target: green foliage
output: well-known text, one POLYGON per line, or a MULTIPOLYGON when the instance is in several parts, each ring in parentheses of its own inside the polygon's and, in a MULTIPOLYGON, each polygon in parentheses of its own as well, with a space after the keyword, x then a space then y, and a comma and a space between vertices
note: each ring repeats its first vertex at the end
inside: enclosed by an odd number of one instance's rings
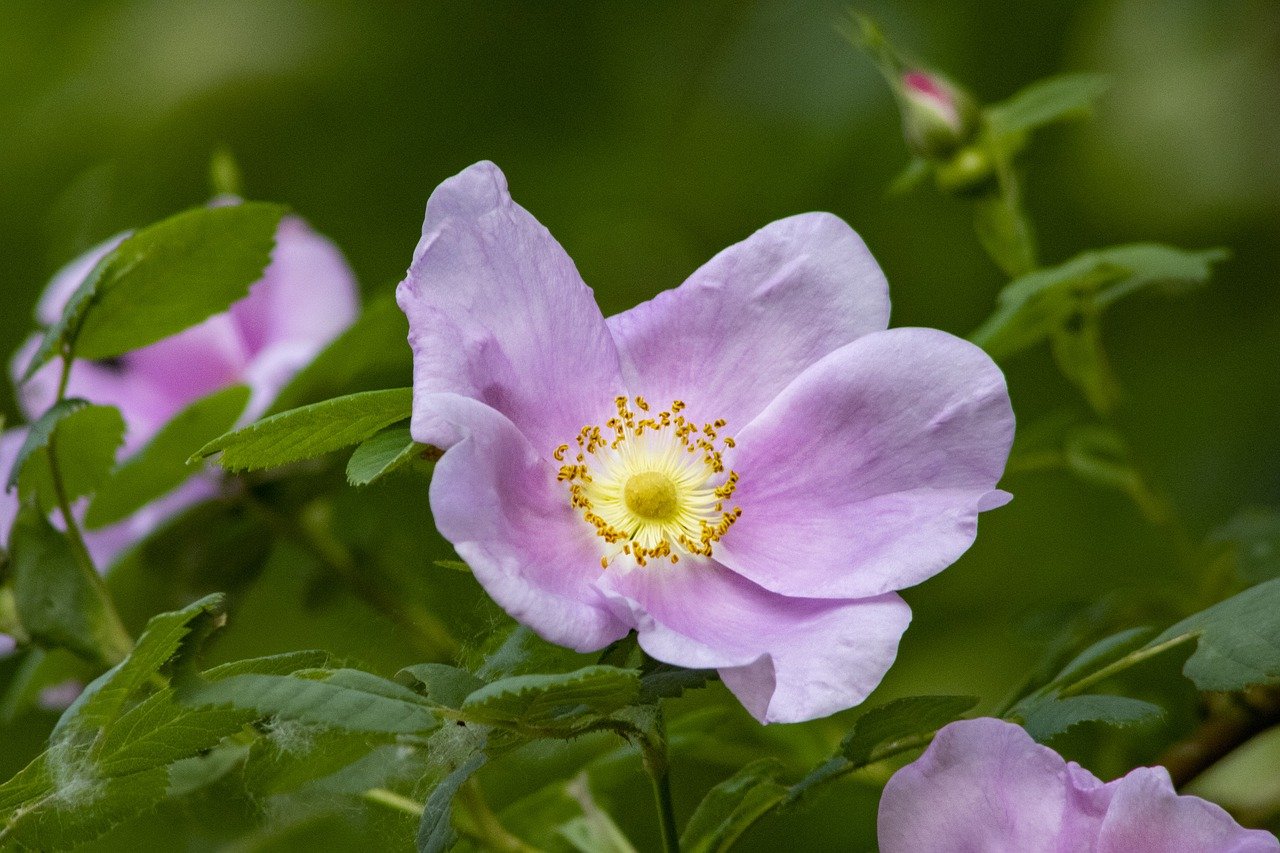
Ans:
POLYGON ((396 674, 397 681, 413 689, 435 704, 454 709, 459 709, 470 695, 485 686, 486 682, 467 670, 462 668, 440 663, 426 663, 407 667, 396 674))
POLYGON ((365 441, 386 427, 409 417, 412 396, 412 389, 404 388, 357 393, 273 415, 240 430, 226 434, 204 445, 194 456, 205 457, 220 454, 216 462, 228 470, 249 470, 279 466, 312 458, 365 441))
POLYGON ((196 401, 175 416, 139 451, 114 469, 98 489, 85 515, 84 524, 90 529, 106 526, 127 517, 151 501, 164 495, 184 482, 199 469, 187 463, 193 452, 231 428, 243 412, 249 400, 250 388, 242 385, 234 385, 196 401))
POLYGON ((1110 88, 1109 78, 1105 75, 1093 73, 1068 73, 1040 80, 1021 90, 1007 100, 991 106, 984 111, 992 132, 1001 137, 1024 134, 1052 123, 1088 114, 1092 104, 1110 88))
POLYGON ((1233 691, 1256 685, 1280 685, 1280 578, 1260 584, 1182 620, 1152 640, 1146 648, 1150 650, 1169 647, 1190 639, 1196 639, 1197 647, 1184 666, 1184 673, 1199 689, 1209 691, 1233 691))
POLYGON ((900 747, 924 744, 939 727, 958 719, 977 704, 978 698, 970 696, 939 695, 907 697, 894 700, 865 712, 844 737, 836 754, 813 770, 790 789, 787 800, 791 804, 807 795, 813 788, 839 778, 892 754, 900 747))
POLYGON ((786 798, 788 791, 778 780, 784 767, 776 759, 766 758, 747 765, 731 777, 717 785, 704 797, 689 820, 681 837, 681 849, 687 853, 722 853, 730 849, 742 834, 763 815, 786 798))
POLYGON ((100 261, 68 301, 61 320, 49 329, 26 371, 25 380, 61 350, 89 360, 114 357, 161 340, 222 311, 246 295, 268 265, 284 207, 256 202, 189 210, 136 232, 100 261))
POLYGON ((44 509, 52 510, 59 504, 50 469, 50 447, 54 451, 68 502, 93 492, 107 475, 114 462, 116 452, 123 439, 125 426, 119 411, 115 407, 94 405, 79 399, 67 399, 56 404, 31 426, 9 473, 8 487, 18 486, 21 495, 35 498, 44 509))
POLYGON ((362 442, 352 454, 346 469, 348 481, 352 486, 365 486, 421 457, 430 448, 414 442, 406 425, 387 429, 362 442))
POLYGON ((89 661, 114 663, 128 653, 130 641, 127 633, 121 625, 102 585, 76 557, 68 540, 53 529, 43 512, 31 501, 26 501, 19 512, 12 532, 10 568, 15 609, 23 631, 38 643, 50 648, 66 648, 89 661))
POLYGON ((483 753, 477 753, 469 758, 466 762, 449 773, 435 788, 426 803, 417 836, 416 849, 421 853, 444 853, 458 837, 451 824, 452 803, 460 788, 487 760, 483 753))
POLYGON ((1213 264, 1227 257, 1222 250, 1189 251, 1153 244, 1134 244, 1086 252, 1058 266, 1039 270, 1017 278, 1001 291, 997 311, 969 338, 998 360, 1003 360, 1048 338, 1070 323, 1083 322, 1080 315, 1086 308, 1100 309, 1127 295, 1149 287, 1160 286, 1172 292, 1207 282, 1213 264))
POLYGON ((478 722, 522 729, 560 728, 576 723, 585 713, 606 714, 630 705, 638 699, 640 690, 640 675, 638 671, 596 665, 565 674, 512 676, 489 684, 470 694, 460 709, 467 719, 478 722))
POLYGON ((1043 696, 1027 703, 1020 708, 1024 727, 1033 738, 1040 742, 1048 741, 1078 724, 1086 722, 1099 722, 1113 726, 1122 726, 1151 721, 1163 715, 1163 709, 1149 702, 1120 696, 1096 694, 1064 697, 1043 696))

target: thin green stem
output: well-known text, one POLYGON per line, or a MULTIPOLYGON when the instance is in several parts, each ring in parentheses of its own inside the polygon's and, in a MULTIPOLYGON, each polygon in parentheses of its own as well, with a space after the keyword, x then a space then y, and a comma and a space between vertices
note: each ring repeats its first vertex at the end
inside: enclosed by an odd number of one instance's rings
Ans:
POLYGON ((1195 638, 1197 634, 1184 634, 1155 645, 1139 649, 1088 675, 1081 678, 1059 691, 1059 697, 1067 697, 1080 694, 1095 685, 1121 672, 1195 638))
POLYGON ((459 811, 458 832, 476 842, 482 849, 496 851, 500 853, 542 853, 539 849, 528 844, 508 830, 489 806, 477 779, 472 777, 460 787, 455 798, 455 803, 459 811))
POLYGON ((679 834, 674 812, 674 804, 670 787, 670 769, 665 737, 665 729, 660 705, 657 710, 657 730, 655 736, 643 735, 638 739, 642 752, 642 764, 650 779, 657 809, 660 829, 663 840, 663 848, 666 853, 679 853, 680 847, 679 834))
POLYGON ((378 804, 399 812, 418 818, 422 816, 424 809, 423 804, 385 788, 374 788, 362 792, 360 796, 367 801, 378 804))

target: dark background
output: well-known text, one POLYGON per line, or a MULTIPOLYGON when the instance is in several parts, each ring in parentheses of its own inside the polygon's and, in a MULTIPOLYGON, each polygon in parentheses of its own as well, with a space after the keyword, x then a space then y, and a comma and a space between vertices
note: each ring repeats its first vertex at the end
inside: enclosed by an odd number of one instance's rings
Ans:
MULTIPOLYGON (((368 295, 388 293, 411 259, 427 195, 438 182, 478 159, 494 159, 507 173, 514 195, 559 237, 610 314, 671 287, 716 251, 775 218, 816 208, 835 211, 860 232, 890 277, 894 325, 933 326, 964 336, 985 319, 1004 280, 975 243, 967 204, 925 187, 906 197, 887 198, 884 189, 907 160, 890 94, 871 66, 835 30, 846 9, 840 2, 436 3, 275 0, 147 0, 77 3, 7 0, 0 25, 0 349, 10 353, 29 332, 34 299, 57 266, 106 236, 205 201, 211 151, 226 144, 242 168, 246 196, 288 203, 344 248, 368 295)), ((1151 484, 1169 496, 1194 540, 1248 504, 1280 503, 1280 113, 1280 6, 1263 0, 955 1, 863 4, 894 40, 990 102, 1059 70, 1099 70, 1115 77, 1093 120, 1045 130, 1024 159, 1027 199, 1049 264, 1089 248, 1142 239, 1233 251, 1208 288, 1173 300, 1152 294, 1122 302, 1104 319, 1107 347, 1126 394, 1117 418, 1151 484)), ((958 565, 909 594, 917 617, 882 693, 973 692, 992 704, 1017 681, 1038 651, 1034 639, 1080 604, 1117 592, 1123 601, 1152 602, 1199 582, 1177 566, 1167 532, 1148 525, 1123 495, 1050 472, 1009 476, 1014 503, 983 518, 980 542, 958 565)), ((297 648, 325 641, 342 651, 395 662, 364 614, 337 614, 317 633, 308 614, 258 601, 259 616, 240 613, 245 651, 257 650, 252 620, 272 623, 274 644, 297 648)), ((816 842, 866 843, 874 794, 855 782, 800 819, 767 822, 756 839, 762 850, 804 827, 816 842)), ((1005 365, 1021 428, 1081 401, 1042 347, 1005 365)), ((844 727, 838 720, 766 735, 798 764, 822 755, 844 727)), ((676 792, 686 816, 701 790, 738 766, 725 757, 726 768, 691 766, 676 792)), ((5 733, 3 768, 35 748, 46 720, 34 717, 5 733)), ((603 796, 627 828, 649 824, 648 800, 603 796)), ((1078 749, 1103 772, 1152 755, 1092 749, 1078 749)), ((12 395, 5 388, 0 406, 12 418, 12 395)))

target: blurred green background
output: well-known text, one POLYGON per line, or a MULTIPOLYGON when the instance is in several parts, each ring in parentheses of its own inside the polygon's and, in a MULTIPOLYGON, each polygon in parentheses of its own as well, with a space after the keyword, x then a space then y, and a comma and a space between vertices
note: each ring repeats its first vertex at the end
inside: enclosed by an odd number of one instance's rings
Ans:
MULTIPOLYGON (((974 240, 968 206, 928 188, 887 199, 885 188, 907 159, 892 98, 871 65, 837 34, 847 5, 840 2, 338 2, 338 0, 6 1, 0 18, 0 351, 12 352, 30 331, 32 305, 53 270, 99 239, 200 203, 208 196, 210 154, 221 144, 232 151, 244 174, 245 195, 288 203, 346 251, 368 296, 388 293, 408 265, 427 196, 438 182, 478 159, 493 159, 506 171, 515 197, 559 237, 610 314, 675 285, 717 250, 782 215, 823 208, 843 216, 864 238, 890 277, 894 325, 935 326, 963 336, 983 321, 1004 281, 974 240)), ((1149 239, 1192 248, 1226 246, 1234 253, 1208 288, 1171 301, 1151 293, 1122 303, 1104 319, 1114 368, 1127 394, 1117 418, 1150 482, 1172 500, 1194 540, 1248 504, 1280 504, 1280 6, 1267 0, 1060 0, 859 3, 901 45, 990 102, 1062 69, 1114 74, 1114 85, 1091 121, 1066 125, 1040 135, 1024 159, 1028 205, 1039 229, 1045 263, 1056 263, 1088 247, 1149 239)), ((1017 496, 984 520, 977 546, 955 567, 908 594, 917 616, 882 695, 958 691, 983 696, 989 706, 1018 681, 1036 655, 1036 628, 1117 591, 1141 616, 1159 612, 1164 595, 1198 584, 1177 566, 1168 534, 1148 526, 1123 496, 1050 472, 1012 475, 1003 484, 1017 496)), ((270 643, 245 629, 235 653, 323 644, 394 667, 397 640, 366 611, 301 595, 259 600, 239 623, 273 623, 270 643)), ((747 849, 770 849, 799 830, 815 841, 867 847, 875 793, 847 784, 800 819, 769 820, 747 849)), ((1005 365, 1021 427, 1065 408, 1084 409, 1076 391, 1059 376, 1045 349, 1005 365)), ((707 764, 695 734, 676 752, 676 794, 687 816, 702 791, 736 767, 732 756, 707 764)), ((838 721, 753 735, 801 767, 827 750, 844 726, 838 721)), ((37 750, 48 715, 31 714, 1 732, 5 775, 37 750)), ((644 848, 650 819, 644 791, 600 796, 644 848)), ((438 610, 473 613, 475 591, 455 579, 433 595, 438 610)), ((195 805, 158 823, 205 820, 195 805)), ((496 800, 517 794, 512 779, 492 781, 496 800)), ((1139 744, 1136 755, 1111 756, 1118 770, 1126 760, 1152 760, 1139 744)), ((340 828, 312 830, 339 850, 340 828)), ((0 407, 12 419, 14 398, 6 387, 0 407)))

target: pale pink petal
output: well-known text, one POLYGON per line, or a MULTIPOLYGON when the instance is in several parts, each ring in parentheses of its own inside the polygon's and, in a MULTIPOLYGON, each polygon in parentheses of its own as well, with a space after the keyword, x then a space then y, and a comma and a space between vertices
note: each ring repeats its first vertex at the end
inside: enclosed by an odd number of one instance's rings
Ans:
MULTIPOLYGON (((561 443, 572 442, 585 424, 600 424, 612 414, 614 397, 624 392, 614 344, 592 295, 566 253, 543 226, 511 199, 502 173, 491 163, 478 163, 440 185, 429 199, 422 235, 408 274, 397 290, 397 301, 408 317, 414 358, 415 399, 425 401, 444 391, 471 397, 501 412, 523 431, 539 454, 546 457, 561 443)), ((419 401, 414 408, 413 435, 421 443, 443 444, 443 438, 425 429, 432 415, 419 401)))
POLYGON ((762 228, 747 239, 720 252, 679 287, 609 319, 609 328, 617 342, 628 387, 664 408, 675 398, 687 402, 689 415, 700 423, 726 418, 731 432, 740 430, 801 372, 833 351, 865 334, 887 328, 890 302, 885 277, 859 236, 839 218, 829 213, 809 213, 783 219, 762 228))
POLYGON ((979 348, 946 333, 924 329, 897 329, 866 335, 815 364, 779 395, 758 418, 739 433, 737 452, 727 462, 741 477, 732 501, 744 512, 717 547, 717 559, 765 588, 787 595, 839 598, 873 596, 919 583, 954 562, 975 540, 978 512, 1003 504, 1009 496, 995 489, 1012 443, 1014 418, 1000 369, 979 348))

